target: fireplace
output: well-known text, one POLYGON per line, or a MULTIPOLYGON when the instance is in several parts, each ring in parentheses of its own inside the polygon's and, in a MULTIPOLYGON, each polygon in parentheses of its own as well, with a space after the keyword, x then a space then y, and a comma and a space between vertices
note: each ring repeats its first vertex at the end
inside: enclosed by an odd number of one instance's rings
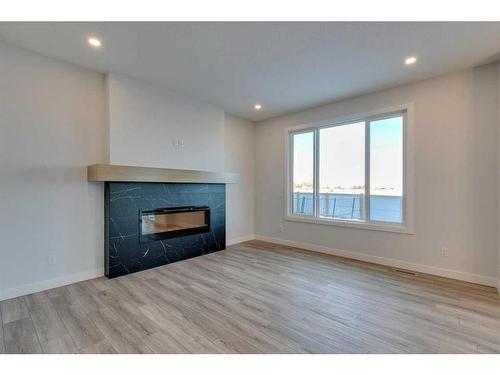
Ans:
POLYGON ((225 221, 226 217, 225 196, 225 184, 185 183, 119 182, 105 182, 105 275, 112 278, 214 252, 225 249, 225 221))
POLYGON ((205 233, 210 231, 210 208, 207 206, 186 206, 182 207, 175 207, 163 208, 152 210, 139 210, 139 239, 141 243, 166 239, 200 233, 205 233))
POLYGON ((232 173, 102 164, 87 166, 87 181, 104 182, 104 256, 105 274, 109 279, 226 249, 226 209, 225 202, 226 184, 237 183, 239 175, 232 173))

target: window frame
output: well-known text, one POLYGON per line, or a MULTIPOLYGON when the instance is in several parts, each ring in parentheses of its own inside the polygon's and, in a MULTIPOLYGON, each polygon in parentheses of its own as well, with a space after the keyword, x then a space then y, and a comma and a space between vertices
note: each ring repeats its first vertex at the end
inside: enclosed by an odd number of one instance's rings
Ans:
POLYGON ((358 114, 354 114, 296 126, 285 129, 285 161, 286 165, 285 182, 285 207, 284 220, 289 221, 328 225, 343 227, 414 234, 413 211, 413 165, 414 161, 413 146, 413 102, 396 106, 358 114), (345 125, 357 122, 365 122, 365 221, 333 219, 319 217, 319 170, 319 129, 345 125), (371 221, 369 217, 370 213, 370 193, 370 122, 378 120, 394 117, 400 114, 403 115, 403 176, 402 223, 398 223, 379 221, 371 221), (298 214, 293 212, 293 135, 312 131, 314 135, 314 153, 313 157, 314 167, 313 175, 314 179, 313 188, 313 215, 298 214))

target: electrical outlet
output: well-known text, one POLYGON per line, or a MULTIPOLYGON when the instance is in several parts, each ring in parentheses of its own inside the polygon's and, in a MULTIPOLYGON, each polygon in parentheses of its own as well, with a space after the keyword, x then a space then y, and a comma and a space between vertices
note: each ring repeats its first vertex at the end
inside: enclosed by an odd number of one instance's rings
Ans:
POLYGON ((282 232, 284 232, 284 226, 282 225, 279 226, 279 231, 282 232))
POLYGON ((184 148, 184 141, 180 139, 176 138, 172 140, 172 146, 175 148, 184 148))
POLYGON ((443 246, 441 250, 441 253, 442 257, 448 257, 449 253, 449 251, 448 247, 443 246))
POLYGON ((55 265, 57 262, 56 256, 52 254, 48 254, 50 255, 47 255, 47 264, 51 265, 55 265))

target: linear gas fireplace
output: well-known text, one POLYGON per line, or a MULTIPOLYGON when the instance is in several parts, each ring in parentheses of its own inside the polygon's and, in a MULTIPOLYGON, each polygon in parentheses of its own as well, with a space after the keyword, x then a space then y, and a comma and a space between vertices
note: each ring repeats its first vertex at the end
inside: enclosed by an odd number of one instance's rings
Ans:
POLYGON ((139 210, 139 239, 141 243, 160 240, 201 233, 205 233, 210 231, 210 208, 207 206, 185 206, 181 207, 173 207, 150 210, 139 210))

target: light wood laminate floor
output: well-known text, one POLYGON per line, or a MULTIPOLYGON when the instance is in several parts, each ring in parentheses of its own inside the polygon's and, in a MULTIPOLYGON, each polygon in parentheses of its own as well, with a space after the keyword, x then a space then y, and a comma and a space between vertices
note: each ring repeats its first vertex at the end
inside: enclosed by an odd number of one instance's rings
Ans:
POLYGON ((111 280, 100 278, 1 302, 0 352, 13 353, 347 353, 500 353, 500 298, 493 288, 425 275, 404 275, 386 267, 255 241, 234 245, 226 250, 111 280))

